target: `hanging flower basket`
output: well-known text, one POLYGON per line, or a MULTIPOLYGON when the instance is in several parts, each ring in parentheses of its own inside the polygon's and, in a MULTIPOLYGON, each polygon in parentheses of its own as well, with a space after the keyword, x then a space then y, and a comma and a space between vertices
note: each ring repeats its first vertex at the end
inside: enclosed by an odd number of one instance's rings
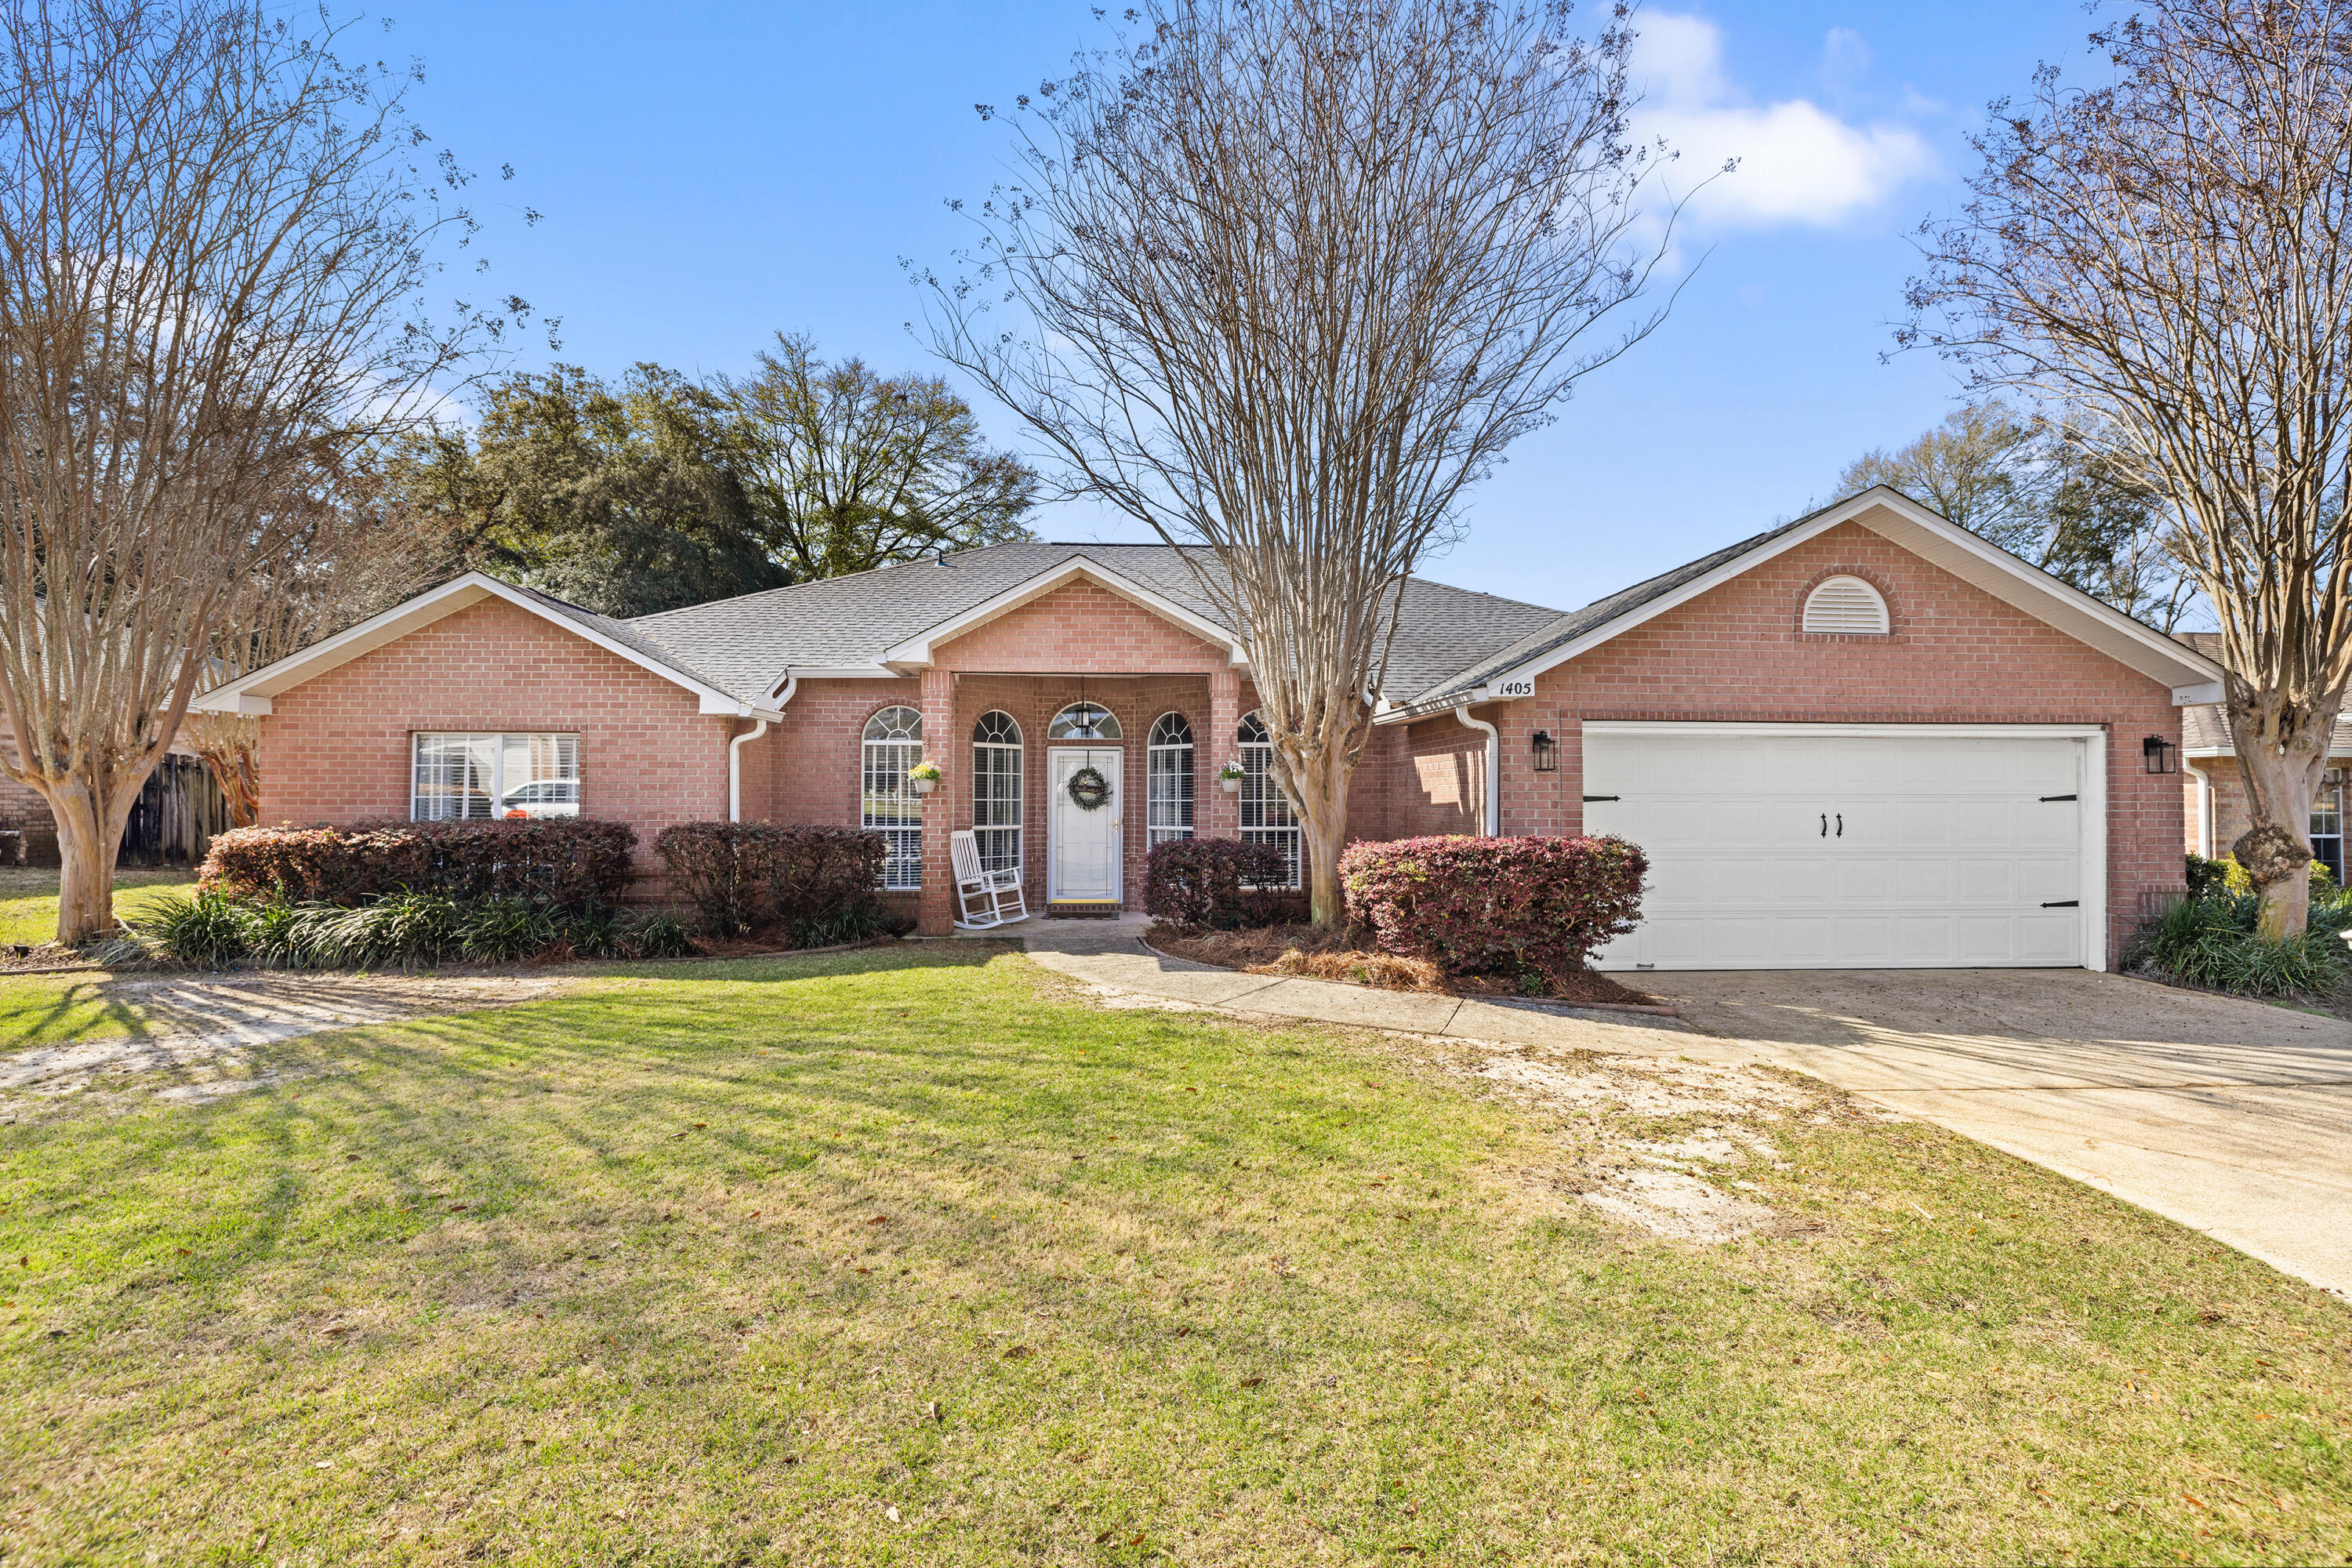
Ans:
POLYGON ((1229 762, 1217 771, 1216 779, 1226 793, 1238 793, 1244 776, 1244 769, 1236 763, 1229 762))
POLYGON ((919 795, 929 795, 943 779, 942 772, 936 762, 926 760, 908 770, 908 777, 915 792, 919 795))
POLYGON ((1070 799, 1083 810, 1095 811, 1107 805, 1111 795, 1111 788, 1106 776, 1093 765, 1086 765, 1077 770, 1067 782, 1066 792, 1070 799))

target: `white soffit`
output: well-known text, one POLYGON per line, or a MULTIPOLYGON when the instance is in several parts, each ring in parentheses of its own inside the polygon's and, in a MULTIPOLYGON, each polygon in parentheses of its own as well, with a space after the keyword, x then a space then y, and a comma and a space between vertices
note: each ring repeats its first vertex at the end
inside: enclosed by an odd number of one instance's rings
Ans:
POLYGON ((934 663, 937 648, 1076 580, 1091 582, 1209 644, 1226 647, 1231 664, 1236 668, 1246 666, 1246 654, 1230 630, 1089 559, 1076 556, 1016 584, 992 598, 884 651, 882 663, 898 668, 923 668, 934 663))

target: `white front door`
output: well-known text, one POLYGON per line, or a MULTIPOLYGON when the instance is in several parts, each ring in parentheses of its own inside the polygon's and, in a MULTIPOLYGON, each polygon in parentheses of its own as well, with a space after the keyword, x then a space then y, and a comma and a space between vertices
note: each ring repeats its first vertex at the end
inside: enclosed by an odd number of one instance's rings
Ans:
POLYGON ((1588 724, 1583 741, 1585 827, 1639 844, 1652 867, 1637 930, 1595 952, 1595 966, 1607 969, 2076 966, 2103 958, 2104 912, 2097 856, 2100 750, 2082 737, 1936 727, 1687 726, 1588 724))
POLYGON ((1049 787, 1050 847, 1048 896, 1053 901, 1119 901, 1122 894, 1122 752, 1117 748, 1068 746, 1050 748, 1049 787), (1108 798, 1090 810, 1073 798, 1069 784, 1088 766, 1099 773, 1108 789, 1108 798))

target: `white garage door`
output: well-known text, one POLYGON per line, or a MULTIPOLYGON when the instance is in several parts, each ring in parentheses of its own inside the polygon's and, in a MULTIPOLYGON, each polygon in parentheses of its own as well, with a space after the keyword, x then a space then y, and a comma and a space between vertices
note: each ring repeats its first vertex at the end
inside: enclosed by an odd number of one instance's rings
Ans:
POLYGON ((2102 870, 2084 844, 2098 782, 2084 783, 2087 741, 2074 736, 1896 726, 1831 732, 1824 728, 1587 724, 1583 742, 1586 831, 1618 835, 1643 847, 1652 867, 1640 929, 1595 953, 1596 966, 1613 969, 2081 966, 2095 930, 2102 870))

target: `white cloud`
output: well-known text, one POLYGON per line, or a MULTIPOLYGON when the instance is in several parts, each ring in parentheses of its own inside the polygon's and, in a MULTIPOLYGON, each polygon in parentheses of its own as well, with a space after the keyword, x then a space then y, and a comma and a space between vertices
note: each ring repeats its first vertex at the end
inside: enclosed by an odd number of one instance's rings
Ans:
MULTIPOLYGON (((1681 156, 1675 171, 1685 188, 1733 158, 1737 171, 1714 180, 1692 199, 1692 215, 1717 225, 1759 226, 1791 223, 1829 226, 1880 203, 1903 185, 1937 172, 1936 153, 1916 132, 1899 123, 1852 124, 1805 98, 1757 106, 1743 101, 1724 75, 1720 31, 1713 22, 1696 16, 1652 13, 1642 17, 1633 72, 1646 91, 1635 125, 1644 137, 1662 137, 1681 156)), ((1869 50, 1860 36, 1842 27, 1824 39, 1823 75, 1848 82, 1868 68, 1869 50)))

